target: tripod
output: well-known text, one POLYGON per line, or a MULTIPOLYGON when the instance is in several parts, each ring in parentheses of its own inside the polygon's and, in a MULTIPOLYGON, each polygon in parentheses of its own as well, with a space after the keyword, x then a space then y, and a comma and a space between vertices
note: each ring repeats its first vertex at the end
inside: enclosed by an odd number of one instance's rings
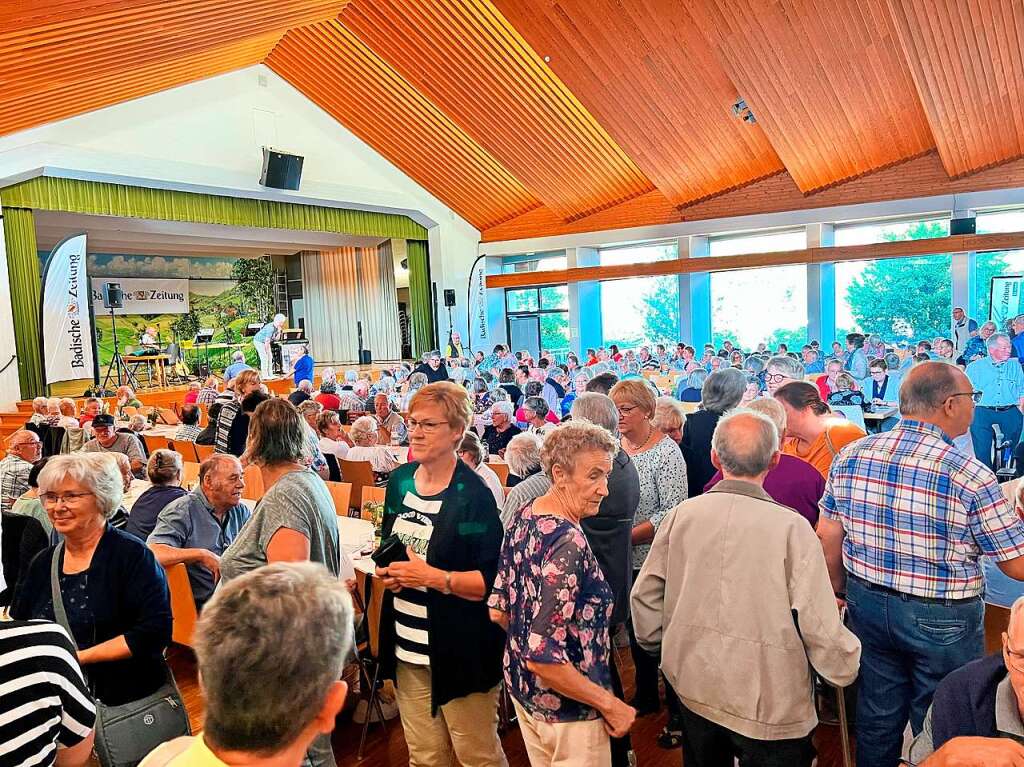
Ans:
POLYGON ((116 374, 117 387, 120 387, 126 383, 131 386, 133 390, 138 390, 139 386, 137 378, 133 372, 129 369, 120 352, 116 329, 116 322, 113 306, 110 311, 114 351, 102 384, 102 390, 106 389, 112 378, 116 374))
MULTIPOLYGON (((454 352, 456 351, 454 347, 453 334, 452 306, 447 306, 449 325, 448 341, 447 346, 454 352)), ((447 356, 447 349, 444 350, 444 355, 447 356)))

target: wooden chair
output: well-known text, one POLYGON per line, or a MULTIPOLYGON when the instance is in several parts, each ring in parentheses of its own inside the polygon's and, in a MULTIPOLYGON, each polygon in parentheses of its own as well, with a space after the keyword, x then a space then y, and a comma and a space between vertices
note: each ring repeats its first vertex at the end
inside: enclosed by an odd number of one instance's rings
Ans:
POLYGON ((383 584, 372 576, 356 571, 358 588, 355 597, 358 609, 364 613, 367 630, 367 639, 359 644, 357 648, 364 693, 368 697, 367 714, 361 735, 357 755, 357 762, 363 758, 366 739, 373 718, 371 714, 374 710, 382 727, 386 732, 387 724, 380 703, 378 686, 380 679, 381 667, 379 655, 380 624, 384 591, 383 584))
POLYGON ((170 595, 172 618, 172 642, 193 648, 193 641, 198 614, 186 567, 183 563, 179 563, 165 569, 170 595))
POLYGON ((148 454, 152 455, 155 450, 162 449, 172 449, 169 440, 165 437, 154 435, 143 434, 142 437, 148 454))
POLYGON ((185 461, 200 463, 195 443, 190 441, 173 439, 171 442, 174 450, 182 455, 185 461))
POLYGON ((198 482, 199 474, 199 463, 186 461, 183 465, 182 482, 182 487, 187 487, 193 483, 198 482))
POLYGON ((255 465, 250 465, 244 469, 243 478, 246 486, 243 492, 243 497, 252 500, 257 501, 261 500, 265 493, 262 477, 259 467, 255 465))
POLYGON ((386 487, 368 486, 363 486, 360 503, 360 508, 369 502, 377 502, 382 503, 385 501, 386 491, 386 487))
POLYGON ((126 406, 122 408, 122 412, 125 417, 130 417, 135 415, 139 412, 138 408, 130 406, 126 406))
POLYGON ((211 445, 199 445, 193 443, 200 462, 204 461, 215 453, 215 446, 211 445))
POLYGON ((335 505, 336 513, 339 516, 349 516, 350 503, 352 494, 353 487, 351 483, 347 482, 337 482, 327 481, 325 483, 329 490, 335 505))
POLYGON ((375 486, 375 479, 370 461, 349 461, 342 458, 339 462, 343 482, 351 483, 352 489, 352 497, 362 499, 363 488, 375 486))
POLYGON ((503 487, 507 485, 509 473, 509 469, 508 464, 501 462, 488 462, 488 465, 497 475, 503 487))

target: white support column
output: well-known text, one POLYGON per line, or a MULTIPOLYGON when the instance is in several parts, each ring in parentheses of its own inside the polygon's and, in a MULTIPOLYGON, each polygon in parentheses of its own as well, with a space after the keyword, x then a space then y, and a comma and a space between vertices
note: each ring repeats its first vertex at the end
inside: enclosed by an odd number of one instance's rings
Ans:
MULTIPOLYGON (((971 251, 951 253, 951 290, 952 304, 951 308, 962 307, 969 317, 974 318, 977 309, 976 270, 976 252, 971 251)), ((971 218, 975 217, 975 210, 962 208, 952 210, 952 218, 971 218)), ((978 323, 983 322, 986 318, 981 318, 978 323)))
MULTIPOLYGON (((585 281, 568 283, 570 346, 582 360, 587 347, 598 347, 602 345, 601 286, 599 281, 585 281)), ((599 254, 597 248, 566 248, 567 269, 599 265, 599 254)))
MULTIPOLYGON (((836 330, 836 318, 835 265, 829 264, 807 264, 807 324, 808 340, 819 340, 823 349, 828 347, 835 338, 836 330)), ((834 225, 826 223, 806 225, 806 244, 808 248, 834 246, 834 225)))
MULTIPOLYGON (((679 339, 699 349, 712 339, 710 293, 710 274, 706 272, 680 274, 678 278, 679 292, 679 339)), ((701 235, 678 237, 678 259, 709 257, 709 237, 701 235)))

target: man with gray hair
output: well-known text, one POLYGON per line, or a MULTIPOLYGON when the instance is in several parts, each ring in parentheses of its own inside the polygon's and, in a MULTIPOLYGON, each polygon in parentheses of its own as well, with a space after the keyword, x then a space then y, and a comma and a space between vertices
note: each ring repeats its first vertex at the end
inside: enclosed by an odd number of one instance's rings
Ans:
POLYGON ((967 431, 975 415, 975 393, 966 375, 954 366, 929 360, 911 368, 899 392, 901 421, 890 431, 868 436, 844 448, 834 461, 827 482, 817 529, 837 594, 846 594, 851 628, 864 644, 857 705, 858 767, 895 767, 899 762, 903 733, 908 720, 917 736, 937 685, 948 673, 984 654, 984 578, 979 557, 986 554, 1009 577, 1024 581, 1024 527, 989 468, 954 446, 953 439, 967 431))
POLYGON ((48 401, 46 397, 40 396, 32 399, 32 413, 28 422, 34 425, 41 425, 47 421, 48 411, 48 401))
POLYGON ((975 456, 992 469, 994 426, 998 425, 1004 439, 1014 446, 1019 442, 1022 429, 1021 407, 1024 407, 1024 371, 1018 361, 1011 359, 1012 347, 1008 335, 996 333, 989 337, 986 343, 988 356, 970 363, 966 368, 966 375, 974 389, 980 393, 970 431, 975 456))
POLYGON ((776 390, 785 384, 794 381, 803 381, 805 376, 805 370, 802 363, 788 356, 778 356, 770 358, 766 364, 764 380, 767 390, 766 396, 772 396, 776 390))
POLYGON ((312 398, 312 382, 308 379, 301 379, 298 384, 296 390, 292 392, 288 395, 288 399, 293 405, 297 407, 304 402, 312 398))
POLYGON ((197 625, 195 648, 205 709, 201 735, 175 739, 159 747, 141 763, 147 767, 256 763, 300 765, 314 742, 327 742, 346 697, 348 685, 339 678, 352 646, 353 609, 345 586, 320 565, 305 562, 271 564, 244 575, 223 586, 208 604, 197 625))
POLYGON ((817 723, 812 691, 811 668, 835 686, 846 686, 856 679, 860 649, 857 639, 842 624, 828 580, 826 562, 812 528, 794 511, 775 502, 763 489, 764 477, 779 461, 779 434, 773 421, 759 413, 738 408, 720 419, 713 435, 711 459, 724 478, 708 492, 680 503, 662 522, 632 592, 632 618, 638 643, 650 653, 661 652, 661 670, 680 699, 683 736, 683 760, 687 767, 708 767, 732 762, 810 767, 815 754, 810 735, 817 723))

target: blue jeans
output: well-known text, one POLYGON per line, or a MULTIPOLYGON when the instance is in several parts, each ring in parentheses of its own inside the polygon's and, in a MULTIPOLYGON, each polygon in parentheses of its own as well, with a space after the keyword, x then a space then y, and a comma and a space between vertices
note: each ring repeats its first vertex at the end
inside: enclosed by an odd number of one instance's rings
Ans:
POLYGON ((1022 415, 1020 410, 1015 406, 1003 411, 997 411, 978 406, 975 410, 974 418, 970 430, 975 456, 986 465, 992 468, 993 425, 998 424, 1005 439, 1009 441, 1011 447, 1016 445, 1020 438, 1022 429, 1022 415))
POLYGON ((862 643, 856 722, 857 767, 895 767, 899 764, 903 733, 909 718, 914 735, 919 733, 936 687, 947 674, 984 654, 984 606, 981 597, 963 600, 930 600, 903 594, 848 577, 847 602, 851 629, 862 643))

